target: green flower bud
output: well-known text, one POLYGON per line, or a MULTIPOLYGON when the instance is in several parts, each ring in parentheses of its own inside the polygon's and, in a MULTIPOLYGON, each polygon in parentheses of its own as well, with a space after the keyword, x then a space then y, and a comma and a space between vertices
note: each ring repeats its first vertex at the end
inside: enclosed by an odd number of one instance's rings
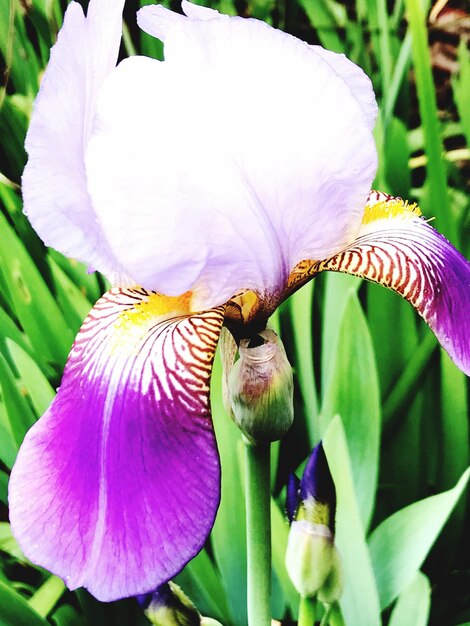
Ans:
POLYGON ((318 599, 322 602, 328 604, 332 604, 340 598, 344 586, 341 560, 336 547, 333 547, 331 569, 323 585, 318 592, 318 599))
POLYGON ((241 340, 239 347, 240 357, 231 370, 228 383, 229 398, 235 422, 251 443, 260 443, 273 441, 281 438, 291 426, 293 419, 293 374, 283 346, 275 332, 266 328, 254 338, 241 340))
POLYGON ((327 526, 310 522, 306 520, 299 520, 292 523, 290 530, 286 555, 286 566, 290 577, 298 592, 305 597, 315 596, 325 583, 332 569, 334 548, 332 533, 327 526))

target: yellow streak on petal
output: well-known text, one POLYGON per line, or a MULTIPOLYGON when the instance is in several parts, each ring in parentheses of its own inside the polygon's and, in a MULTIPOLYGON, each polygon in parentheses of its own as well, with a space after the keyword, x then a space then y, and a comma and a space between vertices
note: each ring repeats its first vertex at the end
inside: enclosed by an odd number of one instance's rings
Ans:
POLYGON ((152 292, 142 296, 142 300, 136 301, 131 308, 122 311, 113 325, 112 340, 109 347, 111 352, 115 350, 125 350, 130 355, 137 354, 142 341, 153 326, 168 319, 187 316, 192 313, 191 306, 192 292, 189 291, 179 296, 166 296, 152 292))
POLYGON ((366 205, 362 223, 362 226, 381 219, 391 219, 399 217, 406 219, 412 219, 422 216, 422 212, 416 203, 409 204, 405 199, 405 201, 399 198, 394 198, 378 202, 374 204, 370 204, 366 205))

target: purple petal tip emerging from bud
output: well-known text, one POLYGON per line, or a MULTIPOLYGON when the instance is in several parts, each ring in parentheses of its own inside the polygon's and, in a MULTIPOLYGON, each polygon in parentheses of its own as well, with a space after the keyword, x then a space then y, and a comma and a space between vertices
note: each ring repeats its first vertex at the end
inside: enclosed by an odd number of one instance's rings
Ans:
POLYGON ((300 484, 300 493, 302 501, 312 498, 318 501, 329 505, 330 511, 330 519, 334 520, 335 516, 336 502, 336 495, 335 488, 324 450, 321 441, 313 450, 307 462, 300 484))
POLYGON ((293 473, 291 473, 288 478, 288 481, 286 487, 286 513, 290 524, 292 523, 295 517, 300 500, 300 481, 298 477, 293 473))

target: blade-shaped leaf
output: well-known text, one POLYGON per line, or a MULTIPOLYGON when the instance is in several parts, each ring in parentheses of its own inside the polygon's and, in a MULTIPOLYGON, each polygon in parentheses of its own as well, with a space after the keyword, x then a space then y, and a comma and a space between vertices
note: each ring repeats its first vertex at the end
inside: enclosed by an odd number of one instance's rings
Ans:
POLYGON ((272 545, 272 555, 273 567, 287 602, 289 606, 291 615, 295 617, 298 610, 299 596, 290 579, 286 569, 285 560, 288 539, 289 527, 286 519, 273 498, 271 504, 272 545))
POLYGON ((431 588, 429 580, 422 572, 418 572, 410 584, 400 595, 395 606, 390 619, 389 626, 408 626, 411 624, 414 626, 427 626, 430 608, 431 594, 431 588))
POLYGON ((10 470, 15 461, 18 449, 18 445, 15 441, 12 434, 9 417, 7 413, 5 405, 0 394, 0 461, 4 463, 10 470))
POLYGON ((22 395, 19 390, 15 379, 4 357, 0 353, 0 386, 3 396, 3 400, 6 410, 11 432, 14 440, 17 446, 21 444, 26 433, 36 420, 32 410, 28 404, 27 400, 22 395))
POLYGON ((352 464, 345 433, 340 417, 336 416, 332 419, 323 439, 323 444, 336 488, 337 498, 336 533, 335 542, 339 550, 344 573, 345 586, 340 604, 346 625, 377 626, 381 625, 378 594, 365 536, 358 503, 355 493, 352 464))
POLYGON ((378 588, 380 593, 380 604, 382 608, 387 607, 411 582, 419 569, 461 495, 468 481, 470 474, 470 467, 462 476, 459 481, 453 489, 417 502, 399 511, 382 522, 374 531, 369 540, 369 546, 378 588))
POLYGON ((215 558, 228 594, 228 599, 233 625, 243 626, 247 623, 246 602, 246 532, 244 495, 242 487, 242 477, 239 470, 239 457, 237 449, 241 442, 240 432, 225 412, 222 397, 222 377, 220 356, 217 355, 214 363, 211 386, 211 397, 212 413, 221 461, 222 475, 221 502, 211 536, 213 543, 215 558))
POLYGON ((313 335, 312 331, 313 297, 315 281, 311 281, 287 300, 291 315, 292 333, 296 358, 296 373, 304 405, 308 432, 310 437, 309 443, 311 448, 319 438, 316 431, 318 412, 318 402, 314 370, 313 335))
POLYGON ((0 248, 0 268, 7 286, 11 304, 38 354, 46 360, 50 360, 62 366, 65 362, 73 339, 73 335, 65 322, 61 312, 33 262, 22 244, 2 214, 0 214, 0 229, 2 233, 2 244, 0 248))
POLYGON ((30 607, 25 599, 1 581, 0 582, 0 622, 1 626, 49 626, 48 622, 39 615, 30 607))
POLYGON ((192 600, 202 614, 211 616, 223 622, 229 622, 229 613, 227 604, 226 593, 222 585, 219 572, 205 550, 202 550, 182 571, 175 580, 181 586, 184 591, 192 600))
POLYGON ((0 522, 0 550, 12 556, 21 561, 27 561, 23 554, 16 540, 13 536, 11 531, 10 524, 6 522, 0 522))
POLYGON ((66 589, 64 582, 56 576, 52 575, 41 585, 29 599, 28 602, 29 606, 35 610, 40 616, 47 617, 62 596, 66 589))
POLYGON ((40 416, 48 407, 54 398, 55 394, 54 390, 34 360, 19 346, 11 340, 7 339, 6 343, 23 382, 31 398, 32 404, 40 416))
POLYGON ((372 342, 366 320, 356 295, 351 293, 345 306, 332 366, 332 374, 324 394, 321 413, 323 431, 334 415, 339 414, 342 418, 350 452, 354 486, 357 496, 364 529, 368 527, 374 504, 378 470, 380 427, 380 397, 377 372, 372 342))

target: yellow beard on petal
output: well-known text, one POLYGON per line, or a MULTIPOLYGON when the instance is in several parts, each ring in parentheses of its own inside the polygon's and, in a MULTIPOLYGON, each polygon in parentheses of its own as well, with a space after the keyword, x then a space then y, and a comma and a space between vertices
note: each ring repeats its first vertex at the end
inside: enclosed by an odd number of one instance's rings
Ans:
POLYGON ((109 347, 111 352, 115 350, 126 350, 130 354, 138 352, 142 341, 146 336, 151 328, 158 322, 162 322, 166 319, 172 319, 189 316, 192 312, 191 307, 192 292, 189 291, 179 296, 166 296, 153 292, 148 292, 143 289, 135 288, 141 297, 129 308, 125 308, 118 316, 113 326, 112 341, 109 347))
POLYGON ((372 204, 367 204, 365 210, 362 222, 362 227, 372 222, 384 219, 390 219, 399 217, 403 217, 405 219, 414 219, 423 215, 416 203, 409 204, 408 202, 398 198, 389 201, 389 199, 372 204))

